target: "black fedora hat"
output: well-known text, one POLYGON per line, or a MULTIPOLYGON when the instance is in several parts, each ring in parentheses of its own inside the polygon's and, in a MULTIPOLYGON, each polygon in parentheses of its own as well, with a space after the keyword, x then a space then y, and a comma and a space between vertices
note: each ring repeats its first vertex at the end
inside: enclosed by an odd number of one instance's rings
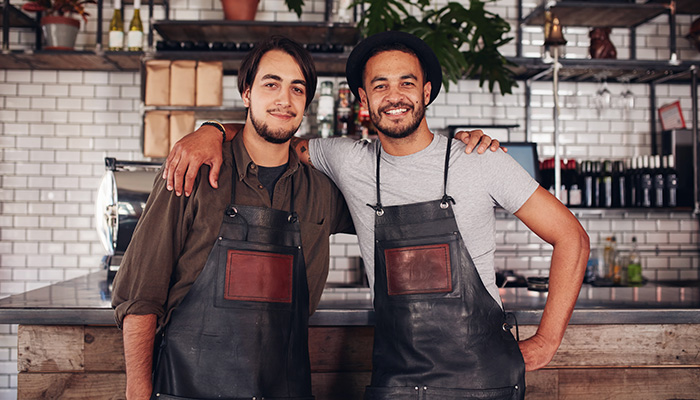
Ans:
POLYGON ((349 86, 354 95, 359 98, 358 88, 362 86, 362 77, 365 65, 371 53, 378 47, 396 44, 401 44, 412 50, 419 58, 426 73, 427 79, 432 85, 429 104, 436 98, 440 90, 442 82, 442 73, 441 66, 433 50, 421 39, 409 33, 396 31, 388 31, 373 35, 361 41, 352 51, 346 63, 346 75, 349 86))

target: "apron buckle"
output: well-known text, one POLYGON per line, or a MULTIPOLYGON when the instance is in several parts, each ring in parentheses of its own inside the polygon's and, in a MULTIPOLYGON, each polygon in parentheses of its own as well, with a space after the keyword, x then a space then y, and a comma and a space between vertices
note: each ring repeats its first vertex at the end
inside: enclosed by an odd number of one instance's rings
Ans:
POLYGON ((292 223, 296 223, 298 220, 298 216, 296 212, 293 212, 289 214, 288 218, 288 222, 292 223))
POLYGON ((382 206, 381 203, 377 203, 376 205, 372 205, 368 203, 366 205, 373 209, 378 217, 384 215, 384 211, 382 206))
POLYGON ((230 217, 235 217, 238 213, 238 211, 236 207, 234 206, 229 206, 226 211, 226 215, 230 217))

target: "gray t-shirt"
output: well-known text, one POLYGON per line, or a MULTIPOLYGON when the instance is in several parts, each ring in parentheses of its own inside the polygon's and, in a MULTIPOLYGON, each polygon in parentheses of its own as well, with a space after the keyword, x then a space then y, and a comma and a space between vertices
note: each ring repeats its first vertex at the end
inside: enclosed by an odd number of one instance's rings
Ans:
MULTIPOLYGON (((455 199, 454 211, 458 227, 485 287, 496 301, 502 304, 495 281, 494 256, 496 244, 494 207, 499 205, 511 213, 516 212, 534 192, 538 184, 514 159, 502 151, 466 154, 464 143, 453 140, 449 166, 447 193, 455 199)), ((343 193, 352 215, 370 287, 374 285, 374 211, 366 203, 376 204, 376 153, 381 144, 378 140, 371 143, 343 138, 310 140, 309 147, 312 164, 332 179, 343 193)), ((400 205, 440 199, 443 194, 443 180, 444 160, 448 137, 436 134, 428 147, 416 153, 405 156, 392 156, 382 150, 380 171, 381 199, 384 206, 400 205)))

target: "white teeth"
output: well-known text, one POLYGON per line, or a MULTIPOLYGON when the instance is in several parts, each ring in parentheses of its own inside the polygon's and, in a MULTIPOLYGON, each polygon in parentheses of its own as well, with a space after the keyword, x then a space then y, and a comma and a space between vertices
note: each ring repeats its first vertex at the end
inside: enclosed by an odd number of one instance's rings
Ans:
POLYGON ((392 109, 394 110, 390 110, 386 111, 387 114, 391 114, 394 115, 406 112, 408 110, 406 109, 392 109))

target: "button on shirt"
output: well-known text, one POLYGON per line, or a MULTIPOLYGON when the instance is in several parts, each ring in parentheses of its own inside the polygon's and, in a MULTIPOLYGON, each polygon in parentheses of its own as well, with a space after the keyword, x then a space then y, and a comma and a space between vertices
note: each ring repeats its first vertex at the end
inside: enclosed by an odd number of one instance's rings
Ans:
POLYGON ((111 304, 115 309, 115 318, 119 327, 127 314, 157 314, 160 329, 166 324, 173 309, 181 302, 201 271, 216 240, 226 207, 230 201, 234 157, 238 175, 235 180, 235 204, 268 207, 289 211, 292 182, 294 184, 295 208, 299 216, 302 245, 306 265, 310 299, 310 313, 316 309, 322 293, 328 273, 329 257, 329 234, 342 232, 353 233, 352 223, 345 201, 337 188, 326 176, 310 167, 302 164, 291 148, 288 167, 275 186, 272 200, 256 176, 258 169, 245 149, 241 135, 236 136, 233 141, 224 145, 223 163, 219 177, 219 189, 213 189, 208 182, 209 166, 203 166, 200 170, 190 197, 177 196, 165 188, 165 181, 157 174, 154 181, 154 186, 114 281, 111 304))

